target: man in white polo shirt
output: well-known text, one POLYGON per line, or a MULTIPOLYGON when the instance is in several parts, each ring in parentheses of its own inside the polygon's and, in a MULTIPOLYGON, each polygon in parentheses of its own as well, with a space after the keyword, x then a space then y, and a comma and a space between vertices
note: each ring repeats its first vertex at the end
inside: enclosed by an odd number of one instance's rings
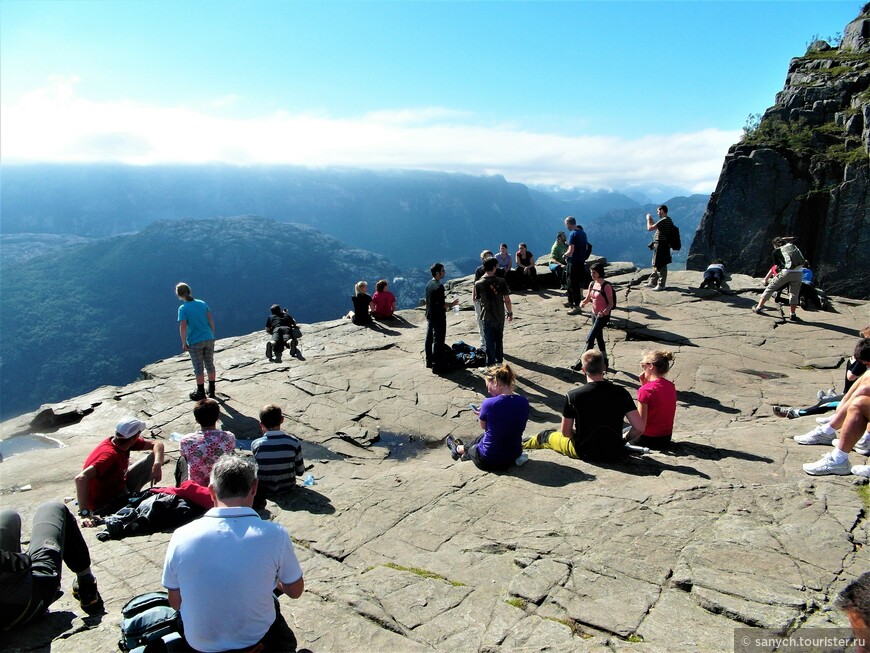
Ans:
POLYGON ((168 589, 170 605, 180 611, 185 637, 190 646, 204 653, 233 650, 289 650, 286 622, 281 619, 273 589, 298 599, 304 589, 303 573, 294 552, 289 534, 282 526, 261 519, 252 507, 257 488, 257 467, 252 459, 225 454, 212 467, 209 489, 216 506, 199 519, 176 530, 169 544, 164 564, 163 585, 168 589), (227 601, 227 591, 232 593, 232 601, 227 601))

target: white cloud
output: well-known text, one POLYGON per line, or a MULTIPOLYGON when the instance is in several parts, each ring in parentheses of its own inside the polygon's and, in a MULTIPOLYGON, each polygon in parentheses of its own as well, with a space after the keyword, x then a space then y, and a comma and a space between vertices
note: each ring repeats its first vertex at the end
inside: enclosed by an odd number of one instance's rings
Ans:
MULTIPOLYGON (((189 108, 149 106, 130 101, 95 102, 76 95, 76 78, 53 78, 49 87, 35 91, 0 109, 0 154, 5 162, 119 162, 141 165, 167 163, 289 164, 315 167, 410 168, 481 174, 502 174, 509 180, 527 183, 612 188, 651 183, 671 184, 699 192, 713 191, 727 148, 739 138, 740 132, 710 129, 689 133, 650 135, 638 139, 598 136, 575 136, 527 131, 513 125, 480 126, 469 113, 440 107, 377 111, 354 118, 336 118, 323 115, 279 112, 253 119, 233 119, 189 108)), ((237 98, 227 96, 210 105, 217 111, 237 98)))

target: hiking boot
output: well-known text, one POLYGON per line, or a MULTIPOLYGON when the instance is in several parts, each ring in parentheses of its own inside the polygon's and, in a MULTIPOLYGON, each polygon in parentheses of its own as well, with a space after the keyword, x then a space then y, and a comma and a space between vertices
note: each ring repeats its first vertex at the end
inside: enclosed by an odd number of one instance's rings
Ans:
POLYGON ((859 465, 851 467, 851 473, 854 475, 864 477, 870 477, 870 465, 859 465))
POLYGON ((550 431, 543 431, 529 438, 523 440, 521 444, 523 449, 543 449, 548 442, 550 431))
POLYGON ((204 390, 197 389, 197 390, 189 394, 189 398, 193 401, 199 401, 206 398, 206 394, 205 394, 204 390))
POLYGON ((574 306, 574 304, 570 302, 567 302, 563 303, 563 306, 567 308, 573 308, 574 306))
MULTIPOLYGON (((866 456, 870 455, 870 432, 863 435, 856 443, 851 450, 860 455, 866 456)), ((831 442, 834 447, 838 447, 839 443, 839 439, 835 439, 831 442)))
POLYGON ((273 357, 273 344, 270 340, 266 345, 266 357, 271 361, 273 357))
POLYGON ((456 441, 450 434, 446 438, 446 444, 449 449, 451 453, 451 458, 455 461, 459 459, 460 455, 457 451, 457 446, 456 441))
POLYGON ((98 591, 95 577, 91 576, 83 579, 76 578, 73 583, 72 591, 73 597, 79 601, 81 607, 87 614, 92 615, 99 614, 104 612, 104 603, 98 591))
POLYGON ((807 474, 816 476, 831 475, 848 475, 852 474, 850 465, 847 459, 844 463, 835 463, 832 458, 830 452, 814 463, 808 463, 803 465, 803 469, 807 474))
POLYGON ((829 434, 826 431, 824 425, 819 425, 811 431, 803 435, 794 436, 794 440, 798 443, 804 445, 820 444, 825 445, 831 444, 835 438, 836 434, 835 433, 829 434))
POLYGON ((796 315, 798 314, 792 313, 789 318, 791 322, 802 322, 803 320, 796 315))
POLYGON ((800 417, 799 412, 795 409, 782 406, 773 406, 773 413, 778 417, 784 418, 793 419, 800 417))

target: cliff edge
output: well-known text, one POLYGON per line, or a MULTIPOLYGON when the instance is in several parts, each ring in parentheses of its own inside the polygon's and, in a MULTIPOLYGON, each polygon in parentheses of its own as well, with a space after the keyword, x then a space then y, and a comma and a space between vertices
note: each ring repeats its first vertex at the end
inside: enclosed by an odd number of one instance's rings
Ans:
MULTIPOLYGON (((216 359, 223 426, 242 438, 258 435, 257 413, 266 402, 278 402, 286 414, 285 427, 302 438, 304 456, 318 482, 267 508, 264 515, 289 529, 304 571, 306 590, 300 600, 281 599, 282 611, 302 646, 312 651, 715 651, 733 651, 736 628, 752 626, 799 634, 807 627, 846 627, 844 615, 828 608, 839 589, 870 567, 867 511, 850 477, 807 477, 800 464, 818 459, 826 448, 797 445, 790 437, 814 428, 813 417, 785 421, 772 416, 771 404, 812 404, 817 388, 841 387, 844 361, 869 318, 868 303, 834 297, 835 312, 802 313, 804 324, 785 322, 775 308, 760 317, 749 310, 761 288, 759 280, 733 274, 724 293, 697 289, 700 273, 672 272, 670 290, 655 292, 641 286, 648 274, 614 264, 609 269, 620 300, 606 335, 615 381, 635 392, 643 350, 664 347, 677 355, 671 376, 679 391, 674 450, 607 465, 571 460, 550 451, 532 451, 526 464, 503 474, 489 474, 452 460, 442 442, 448 433, 469 440, 479 429, 467 404, 481 400, 486 387, 477 369, 436 377, 423 364, 424 317, 421 310, 402 311, 400 322, 371 330, 340 320, 303 325, 302 361, 288 356, 280 365, 266 360, 262 332, 218 341, 216 359)), ((163 475, 170 483, 178 446, 169 433, 192 431, 191 368, 185 355, 147 365, 140 380, 123 387, 108 387, 0 424, 3 446, 44 433, 66 446, 14 455, 1 462, 0 504, 22 511, 27 533, 37 504, 74 495, 73 480, 87 454, 125 414, 140 417, 165 443, 169 459, 163 475)), ((4 637, 4 651, 111 651, 116 646, 121 605, 135 594, 160 588, 161 570, 170 532, 100 543, 93 528, 85 532, 107 614, 85 617, 69 593, 71 573, 64 571, 64 594, 46 618, 4 637)), ((505 331, 505 359, 518 371, 518 389, 533 406, 527 433, 558 424, 564 394, 583 380, 565 368, 576 359, 589 326, 586 316, 567 316, 558 291, 513 295, 515 320, 505 331)), ((451 285, 464 310, 448 316, 448 342, 478 339, 468 278, 451 285)), ((866 459, 852 453, 853 465, 866 459)))
POLYGON ((791 60, 784 88, 776 97, 776 103, 760 117, 750 117, 742 141, 729 149, 720 177, 693 241, 686 268, 701 271, 713 258, 723 258, 730 270, 759 277, 770 266, 771 238, 783 235, 792 235, 816 272, 818 284, 831 293, 858 298, 870 298, 870 266, 866 265, 866 253, 870 247, 870 4, 866 4, 860 16, 847 26, 838 48, 819 40, 811 44, 805 55, 791 60))

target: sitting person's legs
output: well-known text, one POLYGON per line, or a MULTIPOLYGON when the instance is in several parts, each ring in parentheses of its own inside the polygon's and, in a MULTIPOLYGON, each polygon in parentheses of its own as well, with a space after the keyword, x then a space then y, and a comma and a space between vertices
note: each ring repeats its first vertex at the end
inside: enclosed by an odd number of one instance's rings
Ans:
POLYGON ((578 456, 572 439, 563 435, 558 429, 547 429, 524 441, 523 442, 523 449, 550 449, 568 457, 577 459, 578 456))

